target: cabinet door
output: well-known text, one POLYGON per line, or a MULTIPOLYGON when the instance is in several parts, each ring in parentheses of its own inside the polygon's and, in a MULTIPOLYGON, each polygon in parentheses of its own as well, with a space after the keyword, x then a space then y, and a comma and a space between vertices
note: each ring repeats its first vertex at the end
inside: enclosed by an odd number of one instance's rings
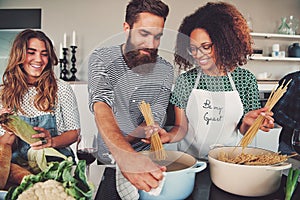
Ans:
POLYGON ((279 138, 280 133, 282 128, 280 127, 281 128, 276 128, 272 129, 268 132, 264 132, 260 130, 258 132, 255 138, 255 145, 256 147, 265 149, 270 150, 276 152, 278 152, 279 138))

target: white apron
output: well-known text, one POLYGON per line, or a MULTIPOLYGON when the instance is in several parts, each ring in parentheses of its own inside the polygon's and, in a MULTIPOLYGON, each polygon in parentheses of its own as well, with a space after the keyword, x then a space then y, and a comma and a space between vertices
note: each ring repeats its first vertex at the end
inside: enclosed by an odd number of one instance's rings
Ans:
POLYGON ((200 69, 193 89, 191 93, 187 104, 186 113, 189 125, 187 135, 178 144, 178 149, 194 156, 197 158, 207 158, 208 151, 215 146, 221 145, 228 146, 236 145, 241 137, 239 135, 236 127, 243 114, 243 106, 237 90, 231 76, 230 72, 227 72, 233 91, 216 92, 212 92, 200 89, 197 89, 202 72, 200 69))

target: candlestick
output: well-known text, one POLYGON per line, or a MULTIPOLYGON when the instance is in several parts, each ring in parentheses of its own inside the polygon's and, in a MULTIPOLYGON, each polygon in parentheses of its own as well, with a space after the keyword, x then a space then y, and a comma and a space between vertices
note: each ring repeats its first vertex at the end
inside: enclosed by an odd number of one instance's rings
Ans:
POLYGON ((63 48, 67 48, 67 43, 66 45, 67 41, 67 36, 65 32, 64 34, 63 47, 63 48))
POLYGON ((60 79, 63 79, 63 63, 64 59, 60 58, 59 60, 60 64, 60 79))
POLYGON ((76 59, 75 55, 77 46, 71 46, 72 57, 71 58, 72 66, 70 70, 70 71, 72 74, 72 75, 69 80, 70 81, 78 81, 78 78, 77 80, 75 73, 76 75, 77 70, 75 66, 76 64, 76 59))
POLYGON ((67 56, 66 58, 67 54, 68 48, 63 48, 63 54, 64 56, 62 61, 63 63, 62 72, 61 70, 62 74, 62 79, 66 81, 68 81, 67 74, 68 74, 67 65, 68 61, 67 60, 67 56))
POLYGON ((76 46, 76 33, 77 32, 73 31, 72 44, 72 46, 76 46))
POLYGON ((63 59, 63 50, 62 43, 60 43, 60 48, 59 55, 59 59, 63 59))

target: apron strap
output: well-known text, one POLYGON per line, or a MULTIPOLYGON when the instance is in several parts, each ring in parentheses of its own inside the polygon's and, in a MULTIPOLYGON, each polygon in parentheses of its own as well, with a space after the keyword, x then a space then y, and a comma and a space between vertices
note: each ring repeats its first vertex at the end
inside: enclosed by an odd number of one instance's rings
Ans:
MULTIPOLYGON (((200 69, 197 75, 197 77, 194 85, 194 89, 198 89, 197 88, 199 84, 200 79, 202 75, 203 74, 201 69, 200 69)), ((235 90, 236 92, 236 88, 230 72, 227 71, 227 73, 231 86, 234 92, 235 90)))
POLYGON ((202 70, 201 69, 197 70, 199 71, 197 75, 197 77, 194 85, 194 89, 198 89, 197 88, 199 84, 200 79, 202 74, 202 70))
POLYGON ((236 92, 236 88, 233 80, 231 74, 231 72, 227 72, 228 77, 231 84, 231 86, 234 92, 235 90, 236 92))

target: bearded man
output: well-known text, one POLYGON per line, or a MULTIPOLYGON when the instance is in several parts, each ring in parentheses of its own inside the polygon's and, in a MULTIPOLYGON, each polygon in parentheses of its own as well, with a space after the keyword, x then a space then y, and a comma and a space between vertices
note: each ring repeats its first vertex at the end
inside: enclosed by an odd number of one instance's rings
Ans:
POLYGON ((148 150, 150 145, 141 141, 145 136, 144 126, 146 126, 144 119, 138 107, 142 100, 150 104, 155 122, 162 128, 166 119, 166 113, 174 75, 173 66, 158 55, 158 49, 163 32, 165 21, 169 11, 168 6, 159 0, 131 0, 127 6, 125 21, 123 25, 123 29, 126 35, 126 43, 120 45, 95 49, 91 55, 89 61, 89 75, 88 79, 89 105, 90 111, 94 114, 99 133, 97 141, 99 150, 97 156, 98 161, 104 164, 111 164, 111 158, 113 157, 123 174, 136 188, 147 191, 158 186, 159 181, 163 178, 162 172, 165 171, 165 167, 159 167, 148 158, 142 155, 137 151, 148 150))

